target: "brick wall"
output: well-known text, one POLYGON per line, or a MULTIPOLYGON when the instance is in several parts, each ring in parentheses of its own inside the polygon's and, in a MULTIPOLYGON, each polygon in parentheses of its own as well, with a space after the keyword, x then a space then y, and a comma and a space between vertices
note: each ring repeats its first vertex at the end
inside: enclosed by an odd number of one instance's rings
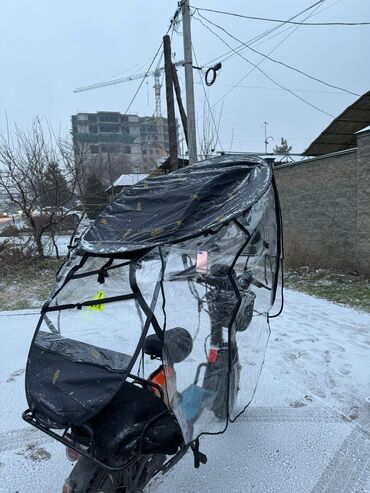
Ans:
POLYGON ((362 133, 358 134, 357 144, 358 184, 358 243, 357 247, 358 259, 358 268, 359 272, 364 273, 370 278, 370 131, 362 133))
POLYGON ((359 272, 370 277, 370 132, 358 135, 358 148, 274 168, 280 196, 283 217, 285 254, 288 265, 295 267, 308 265, 317 268, 328 268, 359 272))

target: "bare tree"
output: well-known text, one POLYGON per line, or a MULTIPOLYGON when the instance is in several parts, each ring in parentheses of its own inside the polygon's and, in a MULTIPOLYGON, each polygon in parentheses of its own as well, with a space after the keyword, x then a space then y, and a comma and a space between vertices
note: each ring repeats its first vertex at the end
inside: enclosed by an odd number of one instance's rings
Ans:
POLYGON ((0 135, 0 189, 10 202, 21 211, 31 230, 39 257, 44 257, 43 235, 49 230, 55 243, 55 233, 69 214, 72 208, 76 194, 79 190, 85 173, 82 152, 76 159, 73 147, 69 142, 57 138, 50 128, 45 129, 41 122, 37 118, 29 130, 21 130, 16 127, 12 137, 0 135), (48 206, 47 213, 43 214, 44 208, 48 206))
POLYGON ((218 137, 221 116, 223 108, 221 109, 219 117, 218 122, 216 122, 212 109, 209 105, 208 97, 204 102, 203 113, 203 127, 201 136, 198 135, 199 145, 199 155, 200 159, 205 159, 211 156, 215 151, 216 147, 219 142, 219 135, 218 137))

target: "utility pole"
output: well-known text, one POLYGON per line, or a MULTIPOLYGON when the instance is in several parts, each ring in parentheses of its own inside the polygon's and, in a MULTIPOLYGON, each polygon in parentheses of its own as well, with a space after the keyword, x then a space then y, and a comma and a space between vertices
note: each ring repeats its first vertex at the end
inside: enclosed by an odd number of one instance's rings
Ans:
POLYGON ((170 158, 170 172, 178 169, 177 133, 176 129, 175 108, 174 104, 173 83, 170 36, 166 35, 163 38, 164 59, 165 71, 166 89, 167 111, 167 116, 169 136, 170 158))
POLYGON ((187 118, 183 105, 181 95, 181 91, 178 77, 176 67, 173 63, 172 66, 172 70, 173 82, 176 96, 180 114, 183 127, 184 134, 186 143, 188 146, 188 137, 187 118))
POLYGON ((195 113, 194 95, 193 72, 192 49, 191 36, 189 0, 183 0, 182 4, 183 26, 184 63, 185 69, 186 98, 187 114, 188 141, 189 160, 189 164, 194 164, 197 160, 196 128, 195 113))

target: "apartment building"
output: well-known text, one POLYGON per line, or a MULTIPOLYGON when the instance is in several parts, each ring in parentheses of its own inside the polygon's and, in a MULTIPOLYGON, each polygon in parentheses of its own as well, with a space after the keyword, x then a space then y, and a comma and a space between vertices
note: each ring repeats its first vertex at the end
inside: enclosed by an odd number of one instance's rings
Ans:
POLYGON ((82 152, 85 160, 91 168, 99 168, 99 174, 112 181, 123 173, 155 170, 157 160, 168 155, 169 141, 168 134, 167 119, 163 118, 159 121, 154 117, 142 117, 132 114, 122 114, 118 112, 110 112, 103 111, 95 113, 79 113, 72 116, 72 132, 75 152, 78 156, 82 152))

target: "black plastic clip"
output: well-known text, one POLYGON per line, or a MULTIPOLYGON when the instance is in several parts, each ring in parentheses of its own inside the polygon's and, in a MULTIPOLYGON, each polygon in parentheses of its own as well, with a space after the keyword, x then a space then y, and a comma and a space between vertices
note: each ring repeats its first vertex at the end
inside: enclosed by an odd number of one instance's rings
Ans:
POLYGON ((207 463, 207 456, 199 450, 199 438, 198 438, 191 444, 191 448, 193 452, 194 458, 194 465, 195 469, 200 467, 200 463, 205 464, 207 463))
POLYGON ((98 278, 98 282, 101 284, 105 283, 105 278, 110 276, 108 274, 108 273, 106 269, 102 269, 99 271, 98 278))

